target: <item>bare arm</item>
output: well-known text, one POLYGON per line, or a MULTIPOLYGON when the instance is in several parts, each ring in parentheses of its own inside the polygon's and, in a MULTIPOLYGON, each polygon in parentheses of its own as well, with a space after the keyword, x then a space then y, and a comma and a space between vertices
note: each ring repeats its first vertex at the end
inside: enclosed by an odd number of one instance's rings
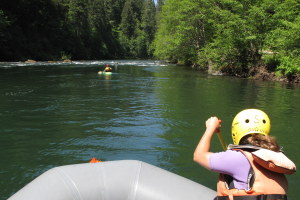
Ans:
POLYGON ((209 169, 210 169, 209 162, 209 156, 214 153, 210 152, 210 144, 212 136, 216 130, 217 129, 220 127, 220 123, 218 118, 216 117, 210 117, 206 122, 206 130, 203 135, 198 144, 194 152, 194 161, 206 168, 209 169))

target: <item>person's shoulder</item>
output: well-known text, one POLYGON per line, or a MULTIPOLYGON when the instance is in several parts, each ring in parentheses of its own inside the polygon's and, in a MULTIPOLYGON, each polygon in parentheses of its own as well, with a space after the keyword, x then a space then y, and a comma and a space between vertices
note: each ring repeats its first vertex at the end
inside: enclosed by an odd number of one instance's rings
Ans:
POLYGON ((212 158, 213 157, 217 159, 225 159, 223 160, 231 159, 229 160, 233 159, 234 160, 238 158, 245 157, 243 153, 241 151, 237 150, 232 150, 230 149, 225 151, 219 152, 212 154, 212 158))
POLYGON ((219 172, 227 174, 232 174, 237 170, 236 167, 241 166, 248 166, 249 164, 248 160, 247 159, 243 153, 237 150, 227 150, 225 151, 211 154, 210 157, 210 166, 213 171, 219 172))
POLYGON ((229 149, 231 150, 226 150, 225 153, 229 155, 236 156, 244 156, 244 154, 239 150, 231 149, 233 150, 229 149))

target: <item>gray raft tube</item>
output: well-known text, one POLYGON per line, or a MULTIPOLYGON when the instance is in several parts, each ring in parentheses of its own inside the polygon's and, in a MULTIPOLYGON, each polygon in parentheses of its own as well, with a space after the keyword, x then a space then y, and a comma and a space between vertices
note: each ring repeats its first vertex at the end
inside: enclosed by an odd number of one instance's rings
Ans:
POLYGON ((121 161, 111 161, 96 163, 79 164, 56 167, 47 171, 35 179, 8 199, 9 200, 213 200, 216 195, 216 192, 204 186, 185 178, 141 161, 127 160, 121 161))

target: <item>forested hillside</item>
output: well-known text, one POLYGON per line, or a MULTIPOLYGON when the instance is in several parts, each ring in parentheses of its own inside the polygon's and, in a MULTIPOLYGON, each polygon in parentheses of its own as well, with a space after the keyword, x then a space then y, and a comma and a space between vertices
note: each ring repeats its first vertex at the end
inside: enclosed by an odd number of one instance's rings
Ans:
POLYGON ((156 12, 161 4, 158 0, 156 8, 153 0, 27 0, 0 0, 0 60, 5 61, 14 61, 31 59, 38 60, 81 59, 87 60, 92 59, 141 58, 148 58, 152 57, 153 49, 151 45, 156 29, 156 12))
POLYGON ((295 74, 300 73, 300 0, 290 0, 286 1, 278 0, 184 0, 166 0, 162 10, 160 22, 155 41, 155 55, 160 58, 176 62, 189 63, 194 64, 200 68, 212 70, 219 70, 225 73, 241 76, 247 76, 257 73, 258 68, 262 67, 270 72, 274 72, 285 75, 290 78, 295 74))
POLYGON ((200 69, 221 72, 239 76, 250 76, 262 69, 277 75, 281 74, 291 78, 296 74, 300 74, 300 0, 204 0, 64 0, 0 0, 0 61, 15 61, 31 59, 38 60, 55 60, 68 59, 77 60, 142 58, 143 59, 153 58, 167 60, 173 62, 190 64, 200 69))

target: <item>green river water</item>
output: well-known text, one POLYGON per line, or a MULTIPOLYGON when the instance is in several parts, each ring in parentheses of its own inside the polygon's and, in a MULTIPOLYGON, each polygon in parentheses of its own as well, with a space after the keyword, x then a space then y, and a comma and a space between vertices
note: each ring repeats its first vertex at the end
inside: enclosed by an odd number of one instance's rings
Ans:
MULTIPOLYGON (((227 143, 231 141, 230 129, 232 120, 236 113, 246 108, 259 108, 267 112, 272 122, 271 134, 275 135, 284 149, 286 154, 299 166, 300 162, 300 151, 298 142, 300 138, 300 85, 288 85, 283 83, 258 81, 219 76, 212 76, 195 71, 188 67, 170 65, 157 61, 118 60, 120 61, 87 61, 67 63, 51 63, 39 62, 34 64, 16 63, 0 63, 0 199, 6 199, 40 174, 51 168, 58 166, 79 163, 86 163, 93 157, 106 161, 127 159, 134 160, 141 160, 188 178, 211 188, 215 189, 217 174, 210 172, 193 162, 193 152, 205 128, 205 120, 211 116, 217 116, 222 119, 222 133, 227 143), (110 64, 114 69, 114 73, 109 76, 96 74, 99 70, 103 69, 105 64, 110 64)), ((300 181, 300 176, 297 171, 295 174, 287 176, 289 181, 289 199, 297 200, 300 195, 298 188, 300 181)), ((216 136, 212 142, 212 151, 222 151, 221 147, 216 136)))

